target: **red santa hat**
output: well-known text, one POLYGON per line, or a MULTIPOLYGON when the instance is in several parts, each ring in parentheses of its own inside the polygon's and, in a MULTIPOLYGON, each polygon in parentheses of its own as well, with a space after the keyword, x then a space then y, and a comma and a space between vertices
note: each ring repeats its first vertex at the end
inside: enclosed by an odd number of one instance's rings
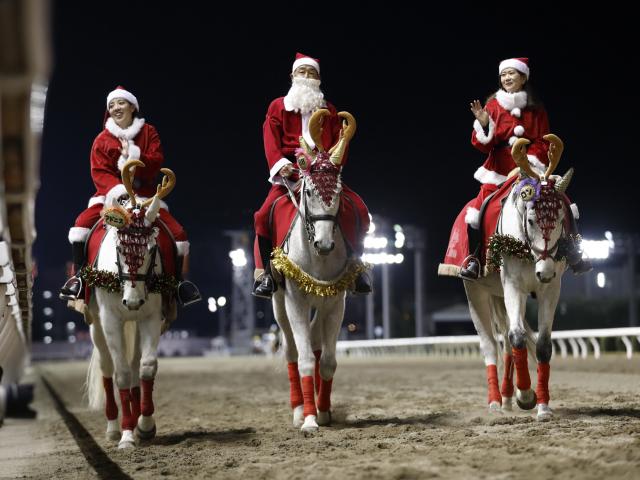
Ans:
POLYGON ((123 98, 133 105, 138 112, 140 110, 138 102, 136 97, 130 92, 125 89, 121 86, 117 86, 115 90, 112 91, 108 94, 106 104, 107 102, 107 111, 110 102, 116 98, 123 98))
POLYGON ((517 58, 506 59, 500 62, 499 67, 499 75, 504 70, 508 68, 513 68, 519 72, 525 75, 528 80, 530 71, 528 64, 529 60, 528 58, 521 57, 517 58))
POLYGON ((300 66, 305 65, 311 66, 316 69, 317 72, 320 73, 320 69, 319 60, 308 56, 301 53, 296 53, 296 58, 293 64, 292 73, 300 66))

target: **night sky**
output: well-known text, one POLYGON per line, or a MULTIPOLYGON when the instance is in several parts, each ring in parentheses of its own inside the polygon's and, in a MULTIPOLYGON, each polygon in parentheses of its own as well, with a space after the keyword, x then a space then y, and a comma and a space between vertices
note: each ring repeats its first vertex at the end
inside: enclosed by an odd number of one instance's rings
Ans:
MULTIPOLYGON (((167 200, 174 215, 188 230, 192 244, 193 276, 206 296, 229 294, 230 262, 224 229, 253 227, 253 214, 269 191, 268 172, 262 145, 262 124, 268 103, 288 91, 290 68, 297 50, 320 59, 324 96, 341 110, 349 110, 358 120, 358 130, 351 144, 349 164, 343 173, 344 181, 363 197, 373 214, 383 215, 395 223, 417 225, 427 231, 427 289, 430 296, 463 295, 459 281, 437 278, 436 270, 445 250, 451 225, 460 208, 479 191, 473 173, 486 157, 469 144, 473 119, 468 103, 475 98, 483 100, 498 87, 497 65, 503 58, 529 56, 532 85, 548 112, 552 130, 566 142, 559 173, 574 165, 576 173, 568 194, 580 206, 583 235, 600 238, 604 231, 638 232, 636 184, 638 95, 634 32, 623 13, 582 12, 583 19, 540 8, 519 12, 468 8, 424 14, 410 9, 367 7, 367 13, 324 8, 311 11, 250 11, 243 5, 233 14, 201 10, 197 1, 158 7, 158 2, 122 3, 56 2, 52 13, 54 66, 49 85, 42 149, 41 180, 36 213, 38 236, 34 251, 39 270, 36 291, 59 288, 64 280, 64 263, 71 258, 66 233, 95 190, 89 174, 89 148, 102 127, 106 94, 120 84, 138 96, 142 116, 159 130, 165 153, 165 165, 176 171, 177 187, 167 200)), ((180 321, 186 327, 197 325, 207 313, 205 301, 180 321)))

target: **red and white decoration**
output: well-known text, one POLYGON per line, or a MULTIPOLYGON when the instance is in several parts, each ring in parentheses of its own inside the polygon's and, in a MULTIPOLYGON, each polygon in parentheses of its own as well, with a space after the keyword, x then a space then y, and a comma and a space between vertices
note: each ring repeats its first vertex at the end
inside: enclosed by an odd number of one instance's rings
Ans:
POLYGON ((296 53, 295 60, 292 67, 292 73, 299 67, 305 65, 311 66, 316 69, 317 72, 320 73, 320 69, 319 60, 308 56, 301 53, 296 53))
POLYGON ((529 59, 525 57, 520 57, 518 58, 514 58, 506 59, 500 62, 499 67, 499 75, 504 70, 508 68, 513 68, 519 72, 525 75, 528 80, 530 72, 528 64, 529 59))

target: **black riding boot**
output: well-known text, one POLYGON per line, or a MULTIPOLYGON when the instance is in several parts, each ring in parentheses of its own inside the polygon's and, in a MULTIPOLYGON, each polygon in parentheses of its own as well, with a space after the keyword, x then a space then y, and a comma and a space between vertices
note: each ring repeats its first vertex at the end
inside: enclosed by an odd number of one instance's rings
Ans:
POLYGON ((59 298, 63 300, 76 300, 84 298, 84 287, 82 279, 80 277, 80 272, 85 262, 85 242, 72 242, 72 256, 74 267, 74 275, 68 279, 64 285, 60 290, 59 294, 59 298))
POLYGON ((181 306, 184 307, 188 306, 202 300, 199 290, 195 284, 188 280, 183 279, 182 274, 182 269, 184 260, 184 256, 178 255, 176 259, 177 260, 176 269, 176 277, 178 280, 178 285, 176 290, 177 298, 181 306))
POLYGON ((472 280, 478 279, 480 275, 480 261, 478 256, 480 248, 480 232, 468 225, 467 226, 469 249, 470 255, 464 260, 460 270, 460 276, 465 279, 472 280))
POLYGON ((568 265, 576 276, 584 273, 587 273, 593 269, 591 262, 587 259, 583 259, 579 243, 575 239, 579 234, 576 220, 567 198, 565 196, 565 200, 567 204, 567 210, 569 213, 572 238, 569 239, 566 256, 568 265))
POLYGON ((272 246, 271 239, 262 236, 258 236, 258 245, 264 268, 263 274, 254 282, 253 295, 261 298, 270 299, 273 293, 278 289, 271 273, 271 256, 272 246))

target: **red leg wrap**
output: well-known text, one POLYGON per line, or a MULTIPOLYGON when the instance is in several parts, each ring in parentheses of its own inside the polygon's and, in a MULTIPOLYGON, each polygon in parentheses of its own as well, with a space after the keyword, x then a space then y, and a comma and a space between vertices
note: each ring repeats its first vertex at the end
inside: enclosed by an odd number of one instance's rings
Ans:
POLYGON ((550 399, 549 391, 550 365, 549 363, 539 363, 537 367, 537 386, 536 390, 537 402, 538 404, 543 403, 548 404, 550 399))
POLYGON ((113 420, 117 419, 118 415, 118 408, 116 403, 114 391, 112 378, 103 377, 103 384, 105 391, 106 400, 105 413, 108 420, 113 420))
POLYGON ((317 407, 319 411, 326 412, 330 411, 331 404, 330 402, 330 398, 332 386, 332 379, 328 380, 321 379, 318 398, 317 407))
POLYGON ((321 350, 317 350, 313 352, 316 360, 315 361, 315 372, 314 376, 315 392, 317 396, 319 393, 320 385, 321 381, 320 372, 320 359, 322 351, 321 350))
POLYGON ((487 365, 486 370, 487 379, 488 385, 488 403, 495 402, 501 403, 501 395, 498 386, 498 380, 497 365, 487 365))
POLYGON ((294 409, 304 403, 302 391, 300 383, 299 371, 297 362, 289 362, 288 365, 288 374, 290 385, 290 400, 291 408, 294 409))
POLYGON ((142 394, 141 405, 141 411, 142 415, 147 416, 151 416, 154 412, 154 406, 152 396, 154 381, 153 379, 149 380, 141 379, 142 394))
POLYGON ((119 389, 122 411, 121 426, 123 430, 133 430, 135 426, 135 420, 132 415, 131 410, 130 401, 131 403, 131 393, 130 389, 119 389))
POLYGON ((138 386, 131 389, 131 410, 133 418, 137 421, 138 417, 140 416, 141 410, 141 396, 140 387, 138 386))
POLYGON ((527 351, 526 347, 520 349, 512 348, 515 366, 516 376, 516 385, 519 390, 529 390, 531 387, 531 382, 528 367, 527 351))
POLYGON ((513 375, 513 370, 514 368, 512 355, 508 354, 504 354, 504 373, 501 391, 503 397, 512 397, 514 392, 513 375))
POLYGON ((302 393, 304 400, 304 408, 303 413, 305 417, 309 415, 317 415, 317 412, 315 403, 314 380, 312 376, 305 376, 301 378, 302 393))

